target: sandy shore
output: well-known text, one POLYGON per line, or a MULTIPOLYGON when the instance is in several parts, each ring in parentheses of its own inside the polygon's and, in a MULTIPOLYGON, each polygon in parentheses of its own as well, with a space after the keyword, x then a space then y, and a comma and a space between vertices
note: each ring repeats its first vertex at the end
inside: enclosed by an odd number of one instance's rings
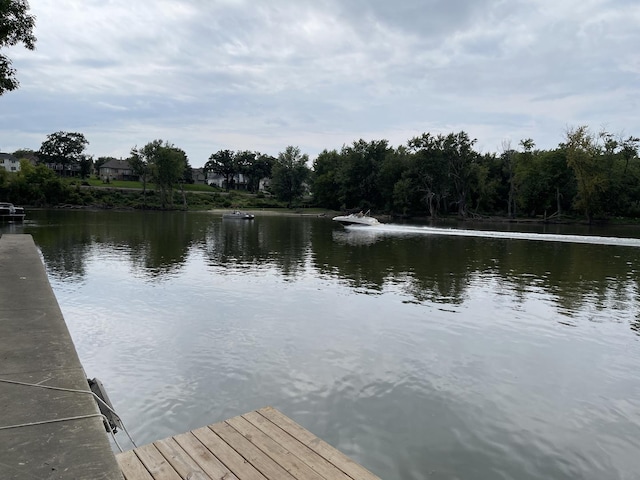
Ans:
MULTIPOLYGON (((296 210, 284 209, 254 209, 248 208, 246 209, 240 209, 240 211, 250 213, 259 216, 297 216, 328 217, 330 218, 340 214, 331 210, 313 209, 300 209, 296 210)), ((208 212, 222 215, 222 214, 234 211, 236 209, 221 209, 211 209, 206 211, 208 212)))

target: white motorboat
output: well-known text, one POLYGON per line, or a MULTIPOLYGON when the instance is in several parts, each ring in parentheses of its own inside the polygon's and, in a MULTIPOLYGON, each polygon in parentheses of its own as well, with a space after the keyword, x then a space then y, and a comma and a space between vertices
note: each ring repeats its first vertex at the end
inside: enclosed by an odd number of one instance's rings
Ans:
POLYGON ((223 214, 223 219, 231 219, 246 220, 250 220, 254 219, 254 215, 250 213, 242 212, 238 210, 235 210, 235 211, 223 214))
POLYGON ((380 225, 380 222, 375 218, 370 216, 370 210, 365 213, 360 212, 347 215, 337 216, 332 219, 344 225, 363 226, 373 226, 380 225))
POLYGON ((7 202, 0 202, 0 221, 17 222, 22 222, 25 217, 25 212, 23 207, 19 207, 7 202))

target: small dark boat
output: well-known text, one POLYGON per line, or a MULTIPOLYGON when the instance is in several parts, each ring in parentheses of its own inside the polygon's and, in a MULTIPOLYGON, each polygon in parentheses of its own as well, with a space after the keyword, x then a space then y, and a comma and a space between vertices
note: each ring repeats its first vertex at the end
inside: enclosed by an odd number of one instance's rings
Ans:
POLYGON ((25 212, 23 207, 17 207, 10 203, 6 202, 0 202, 0 222, 22 222, 25 217, 25 212))

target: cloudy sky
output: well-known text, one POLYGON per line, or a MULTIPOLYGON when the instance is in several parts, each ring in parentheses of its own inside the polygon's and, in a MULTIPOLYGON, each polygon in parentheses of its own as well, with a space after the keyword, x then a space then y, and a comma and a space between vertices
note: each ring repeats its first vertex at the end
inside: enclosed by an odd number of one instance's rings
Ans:
POLYGON ((516 146, 521 138, 533 138, 539 148, 553 148, 561 141, 566 128, 583 124, 621 134, 640 136, 640 3, 636 0, 112 0, 29 0, 36 21, 37 51, 16 47, 4 51, 13 61, 22 87, 0 97, 0 151, 11 152, 19 148, 38 149, 47 134, 61 130, 81 132, 89 139, 89 155, 127 157, 131 148, 161 137, 186 151, 192 167, 202 166, 214 151, 248 149, 276 155, 288 145, 298 146, 313 159, 322 149, 338 149, 361 138, 368 141, 386 139, 395 147, 424 132, 441 133, 467 131, 482 152, 498 152, 504 139, 516 146))

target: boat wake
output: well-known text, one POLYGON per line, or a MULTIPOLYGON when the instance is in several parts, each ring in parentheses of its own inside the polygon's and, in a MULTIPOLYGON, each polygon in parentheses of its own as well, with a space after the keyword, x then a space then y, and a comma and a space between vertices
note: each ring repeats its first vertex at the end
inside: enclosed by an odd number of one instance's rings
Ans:
POLYGON ((565 234, 553 234, 522 232, 490 231, 422 226, 415 226, 388 224, 381 224, 376 226, 368 227, 359 226, 355 227, 348 226, 344 227, 351 233, 367 236, 369 238, 388 235, 430 235, 472 237, 500 239, 508 239, 553 242, 557 242, 591 244, 636 247, 640 247, 640 238, 617 237, 565 234))

